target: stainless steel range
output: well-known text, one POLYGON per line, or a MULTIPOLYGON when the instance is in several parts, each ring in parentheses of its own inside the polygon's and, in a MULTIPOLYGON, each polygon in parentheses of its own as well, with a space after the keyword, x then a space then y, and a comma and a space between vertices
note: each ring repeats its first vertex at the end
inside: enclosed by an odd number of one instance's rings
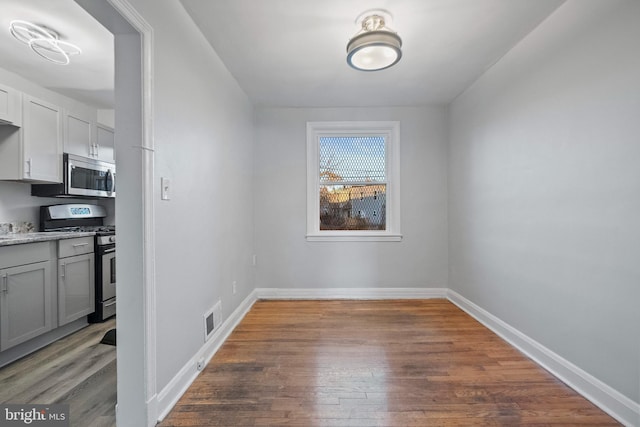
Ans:
POLYGON ((62 205, 40 206, 40 231, 95 232, 95 290, 96 300, 95 312, 88 316, 90 322, 101 322, 116 314, 116 287, 115 226, 107 226, 103 224, 106 213, 105 207, 88 204, 60 204, 62 205))
POLYGON ((93 314, 89 315, 89 322, 100 322, 116 314, 116 243, 115 229, 111 235, 101 231, 96 232, 96 281, 96 310, 93 314))

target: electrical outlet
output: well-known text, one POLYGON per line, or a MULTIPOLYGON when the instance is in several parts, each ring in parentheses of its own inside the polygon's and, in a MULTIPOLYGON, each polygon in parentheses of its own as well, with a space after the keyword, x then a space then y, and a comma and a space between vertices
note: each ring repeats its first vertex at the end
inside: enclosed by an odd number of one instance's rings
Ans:
POLYGON ((203 358, 202 358, 198 360, 197 365, 197 369, 198 371, 202 371, 204 368, 205 362, 203 358))
POLYGON ((233 281, 232 286, 232 292, 235 296, 236 292, 236 288, 237 282, 235 281, 233 281))

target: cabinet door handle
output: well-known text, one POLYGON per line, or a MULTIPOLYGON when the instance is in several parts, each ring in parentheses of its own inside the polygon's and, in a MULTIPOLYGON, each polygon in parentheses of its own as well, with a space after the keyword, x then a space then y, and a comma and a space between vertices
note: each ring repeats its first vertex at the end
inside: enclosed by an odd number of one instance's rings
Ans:
POLYGON ((72 246, 75 248, 89 245, 89 243, 85 243, 87 242, 83 243, 73 244, 72 246))
POLYGON ((26 174, 30 176, 31 176, 32 170, 32 160, 30 157, 26 162, 27 166, 27 169, 26 174))
POLYGON ((2 283, 3 285, 2 292, 7 293, 8 293, 8 279, 7 274, 4 274, 2 277, 2 283))
POLYGON ((66 273, 66 264, 64 263, 62 264, 61 265, 62 269, 61 270, 61 277, 65 277, 66 273))

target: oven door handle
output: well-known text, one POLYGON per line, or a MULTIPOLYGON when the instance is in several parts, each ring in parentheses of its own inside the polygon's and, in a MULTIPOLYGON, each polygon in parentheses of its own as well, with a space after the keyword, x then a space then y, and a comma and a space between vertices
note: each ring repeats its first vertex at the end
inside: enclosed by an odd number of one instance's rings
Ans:
POLYGON ((112 249, 107 249, 102 252, 105 254, 115 252, 116 249, 114 248, 110 248, 112 249))
POLYGON ((103 307, 108 307, 112 306, 116 304, 116 301, 111 302, 103 305, 105 306, 103 307))

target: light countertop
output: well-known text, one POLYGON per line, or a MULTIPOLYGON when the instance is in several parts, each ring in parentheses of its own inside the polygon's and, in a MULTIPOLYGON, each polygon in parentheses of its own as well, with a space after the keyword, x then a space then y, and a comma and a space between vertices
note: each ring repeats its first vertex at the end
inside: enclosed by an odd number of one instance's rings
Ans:
POLYGON ((5 246, 38 242, 56 240, 90 236, 94 236, 96 232, 77 232, 73 231, 71 232, 43 232, 21 233, 13 233, 0 235, 0 247, 5 246))

